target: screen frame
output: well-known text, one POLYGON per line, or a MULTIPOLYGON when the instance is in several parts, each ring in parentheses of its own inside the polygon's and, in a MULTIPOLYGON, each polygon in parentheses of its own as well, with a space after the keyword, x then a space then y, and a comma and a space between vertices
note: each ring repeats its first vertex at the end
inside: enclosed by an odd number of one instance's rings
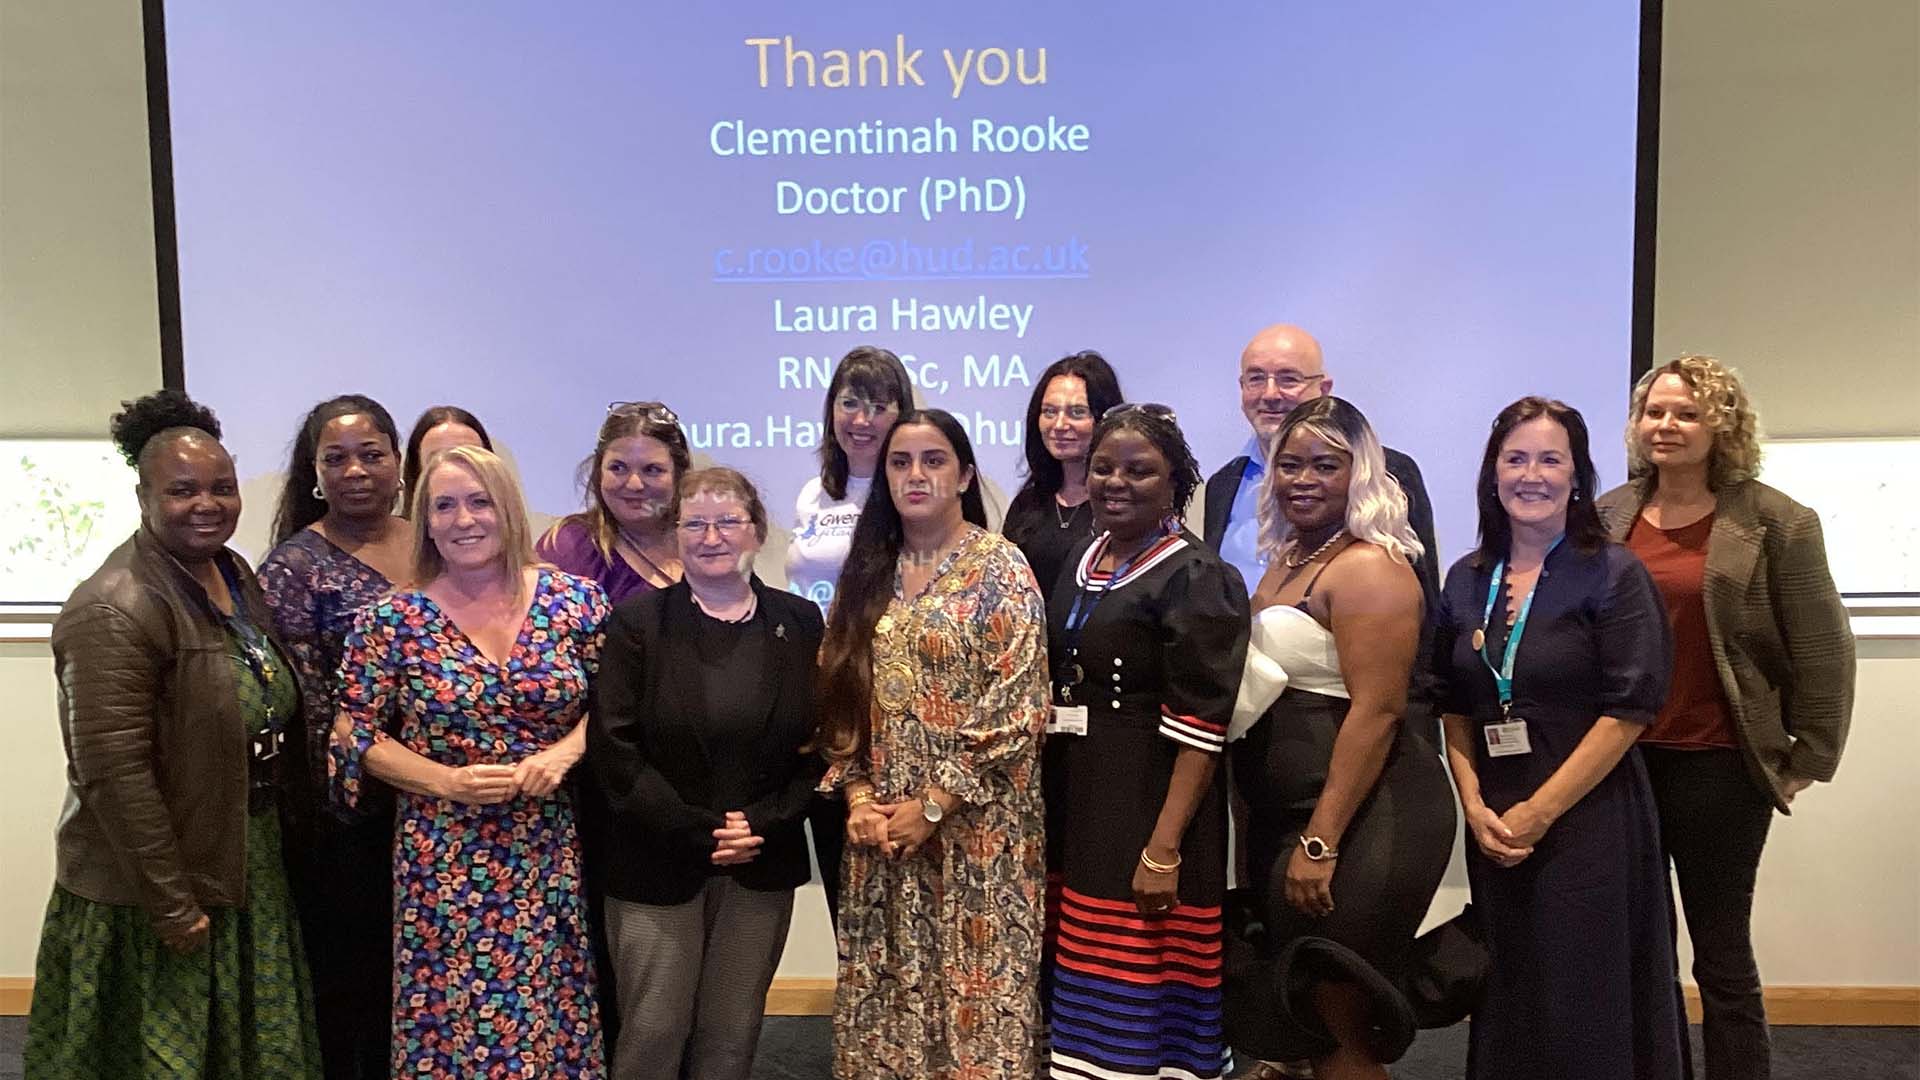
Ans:
MULTIPOLYGON (((185 391, 185 346, 182 322, 165 23, 165 0, 142 0, 157 289, 161 386, 185 391)), ((1664 0, 1640 0, 1634 223, 1627 387, 1651 369, 1654 327, 1660 112, 1664 0)))

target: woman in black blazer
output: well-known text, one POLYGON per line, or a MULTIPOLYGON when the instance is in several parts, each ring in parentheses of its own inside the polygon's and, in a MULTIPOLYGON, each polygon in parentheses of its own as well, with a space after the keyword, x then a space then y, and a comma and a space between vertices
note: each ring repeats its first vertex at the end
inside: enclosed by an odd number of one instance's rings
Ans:
POLYGON ((689 1077, 747 1080, 753 1059, 767 990, 784 948, 796 888, 811 877, 803 821, 823 764, 808 748, 815 729, 814 670, 823 628, 818 608, 810 600, 766 587, 750 570, 768 529, 764 507, 752 484, 734 470, 710 467, 683 476, 677 533, 685 574, 681 583, 622 602, 609 622, 588 736, 588 760, 613 812, 615 843, 607 856, 607 925, 623 1015, 612 1075, 619 1080, 689 1077))

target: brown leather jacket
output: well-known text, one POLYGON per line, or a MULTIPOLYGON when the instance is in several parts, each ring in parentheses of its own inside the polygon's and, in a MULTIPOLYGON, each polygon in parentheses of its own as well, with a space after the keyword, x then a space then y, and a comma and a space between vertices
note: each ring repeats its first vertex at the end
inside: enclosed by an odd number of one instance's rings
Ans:
MULTIPOLYGON (((143 907, 163 936, 188 929, 208 907, 245 907, 250 742, 239 707, 223 624, 199 583, 143 527, 70 595, 52 633, 61 730, 68 762, 68 790, 57 828, 56 881, 71 893, 99 902, 143 907)), ((238 557, 223 551, 257 627, 273 626, 253 574, 238 557)))

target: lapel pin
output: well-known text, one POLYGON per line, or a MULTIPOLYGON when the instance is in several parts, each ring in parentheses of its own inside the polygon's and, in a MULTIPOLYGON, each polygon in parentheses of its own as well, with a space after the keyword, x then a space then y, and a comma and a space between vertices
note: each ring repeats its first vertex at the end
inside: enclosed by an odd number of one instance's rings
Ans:
POLYGON ((784 640, 786 636, 786 632, 784 623, 776 624, 775 634, 776 638, 784 640))

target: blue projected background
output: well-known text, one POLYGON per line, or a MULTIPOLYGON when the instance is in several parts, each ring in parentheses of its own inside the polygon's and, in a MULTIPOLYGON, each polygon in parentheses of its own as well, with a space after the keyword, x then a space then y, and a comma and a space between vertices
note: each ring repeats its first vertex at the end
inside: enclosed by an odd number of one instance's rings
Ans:
POLYGON ((356 390, 384 400, 404 425, 426 404, 456 402, 478 413, 516 457, 536 509, 558 514, 578 505, 573 476, 609 400, 662 398, 681 414, 698 449, 759 479, 777 519, 812 472, 827 369, 853 344, 880 343, 908 357, 924 399, 965 417, 992 479, 1012 491, 1029 379, 1064 352, 1097 347, 1116 364, 1131 399, 1172 403, 1209 471, 1247 439, 1233 384, 1239 348, 1263 324, 1293 320, 1321 337, 1335 384, 1426 471, 1448 562, 1472 540, 1472 476, 1486 427, 1497 408, 1527 391, 1562 396, 1587 412, 1614 480, 1630 342, 1638 5, 1613 3, 1361 6, 1249 1, 1176 10, 1158 4, 626 4, 235 5, 173 0, 166 8, 188 388, 220 411, 248 476, 276 470, 299 415, 321 396, 356 390))

